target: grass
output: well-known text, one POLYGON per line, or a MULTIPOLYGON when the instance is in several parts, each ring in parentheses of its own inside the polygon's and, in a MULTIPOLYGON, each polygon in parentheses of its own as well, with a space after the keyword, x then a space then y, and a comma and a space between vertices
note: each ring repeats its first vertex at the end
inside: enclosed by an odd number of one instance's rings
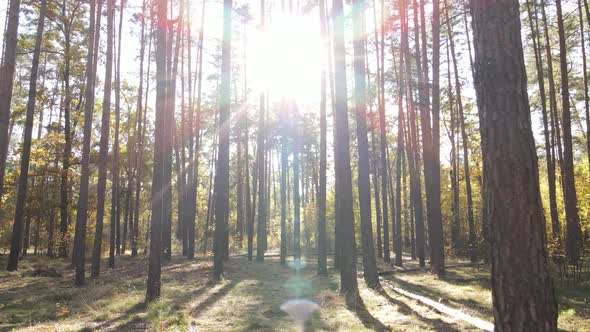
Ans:
MULTIPOLYGON (((442 278, 436 278, 429 274, 421 271, 411 271, 384 276, 393 285, 423 296, 442 302, 454 308, 460 309, 464 312, 488 321, 493 322, 492 298, 489 267, 482 265, 464 266, 447 268, 446 275, 442 278)), ((559 315, 558 328, 563 331, 590 331, 590 280, 576 285, 565 285, 559 282, 555 282, 559 315)), ((415 267, 413 263, 408 264, 410 268, 415 267)), ((448 262, 451 264, 459 262, 448 262)))
MULTIPOLYGON (((339 294, 339 275, 332 270, 329 277, 316 277, 315 259, 310 258, 299 270, 293 266, 281 267, 277 257, 267 257, 264 263, 248 262, 244 256, 232 257, 225 265, 224 280, 215 284, 210 281, 211 264, 209 259, 187 260, 178 256, 162 268, 162 299, 147 306, 143 305, 147 262, 144 258, 119 257, 114 271, 104 267, 99 280, 90 280, 85 287, 73 287, 73 273, 67 261, 55 260, 50 263, 63 277, 33 277, 31 272, 38 266, 47 265, 47 258, 30 256, 23 260, 18 273, 0 272, 0 330, 61 331, 95 330, 210 331, 295 331, 294 325, 288 315, 280 310, 280 305, 289 299, 304 298, 312 300, 320 305, 320 310, 314 314, 306 330, 405 331, 463 331, 476 329, 466 323, 440 313, 392 291, 380 293, 365 287, 363 280, 358 278, 362 302, 356 310, 349 309, 339 294)), ((385 280, 398 287, 437 300, 481 318, 491 321, 491 300, 487 269, 472 267, 449 268, 445 279, 438 279, 423 271, 405 272, 385 276, 385 280)), ((590 330, 590 317, 588 311, 589 289, 582 287, 559 287, 558 292, 560 307, 560 328, 566 330, 590 330)), ((5 264, 7 257, 0 257, 0 264, 5 264)), ((381 265, 382 270, 392 269, 387 265, 381 265)))

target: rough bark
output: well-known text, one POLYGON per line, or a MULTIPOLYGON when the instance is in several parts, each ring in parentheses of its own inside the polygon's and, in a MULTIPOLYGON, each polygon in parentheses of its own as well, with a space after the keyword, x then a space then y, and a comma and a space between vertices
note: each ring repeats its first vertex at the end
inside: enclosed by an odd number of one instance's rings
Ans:
POLYGON ((36 33, 36 38, 32 61, 25 122, 24 130, 23 147, 21 155, 21 159, 20 172, 17 187, 17 198, 14 223, 11 241, 10 253, 7 266, 8 271, 17 271, 23 227, 27 194, 28 177, 32 139, 32 134, 36 101, 37 87, 37 81, 40 61, 41 45, 43 38, 47 0, 43 0, 41 4, 36 33))
POLYGON ((0 202, 2 197, 3 192, 6 162, 10 136, 9 134, 11 125, 10 112, 14 80, 13 80, 15 71, 19 21, 20 13, 20 0, 10 0, 8 9, 4 50, 2 57, 2 62, 0 65, 0 202))
POLYGON ((492 291, 496 331, 557 331, 557 307, 552 282, 548 272, 544 218, 539 189, 538 168, 527 93, 527 84, 521 37, 518 0, 500 0, 492 2, 484 0, 471 0, 475 56, 475 84, 479 114, 485 179, 485 192, 488 217, 490 222, 492 262, 492 291))

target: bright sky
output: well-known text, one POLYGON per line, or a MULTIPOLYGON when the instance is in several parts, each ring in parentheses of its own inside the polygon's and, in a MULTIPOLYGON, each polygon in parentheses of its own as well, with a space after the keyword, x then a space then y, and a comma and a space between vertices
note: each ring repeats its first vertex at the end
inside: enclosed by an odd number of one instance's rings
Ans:
MULTIPOLYGON (((238 89, 239 97, 243 96, 244 74, 248 76, 249 102, 256 105, 259 92, 263 90, 269 93, 271 103, 279 101, 283 96, 294 97, 304 112, 318 112, 319 96, 319 76, 325 57, 321 53, 319 29, 319 15, 316 7, 306 13, 291 15, 281 13, 280 0, 266 0, 266 28, 264 32, 260 31, 260 1, 234 1, 235 9, 249 3, 252 19, 245 28, 238 14, 234 12, 233 28, 235 33, 233 42, 232 66, 239 66, 238 89), (237 35, 238 31, 246 33, 248 39, 245 44, 237 35), (244 73, 244 61, 248 62, 244 73)), ((142 0, 127 0, 123 23, 122 78, 136 84, 138 79, 140 30, 139 25, 131 22, 131 17, 141 10, 142 0)), ((215 80, 207 80, 207 76, 218 74, 220 69, 214 62, 214 56, 220 48, 222 20, 222 1, 207 0, 205 32, 204 91, 212 91, 217 83, 215 80)), ((459 69, 464 84, 463 95, 474 103, 475 98, 464 37, 457 37, 456 41, 460 64, 459 69)), ((200 24, 202 0, 191 0, 189 4, 191 12, 192 28, 192 35, 196 38, 200 24)), ((446 86, 446 36, 442 36, 441 62, 441 86, 446 86)), ((541 122, 539 112, 533 112, 533 126, 537 142, 542 142, 541 122)), ((370 39, 369 46, 373 50, 372 34, 374 30, 372 7, 366 11, 367 23, 367 32, 370 39)), ((347 34, 348 50, 347 63, 350 69, 352 58, 350 22, 347 20, 347 34)), ((387 110, 391 121, 397 112, 394 99, 387 95, 388 106, 387 110)), ((9 1, 0 1, 0 27, 4 28, 6 8, 9 1)), ((565 1, 563 12, 577 14, 572 1, 565 1)), ((527 24, 526 17, 523 17, 523 41, 528 49, 530 41, 524 34, 527 24)), ((374 74, 375 68, 374 54, 369 54, 369 63, 374 74)), ((391 56, 386 46, 386 66, 391 66, 391 56)), ((103 35, 101 39, 104 49, 106 19, 103 17, 103 35)), ((448 147, 442 146, 443 160, 448 158, 448 147)), ((104 77, 104 68, 99 66, 98 77, 104 77)), ((441 133, 443 143, 447 139, 444 129, 441 133)), ((461 17, 461 23, 454 29, 464 29, 461 17)), ((536 91, 536 85, 530 84, 531 92, 536 91)), ((98 86, 97 95, 101 95, 102 86, 98 86)), ((196 61, 196 48, 193 52, 193 61, 196 61)), ((574 123, 573 130, 579 130, 578 124, 574 123)), ((352 84, 352 76, 349 71, 348 78, 352 84)), ((345 11, 349 11, 350 7, 345 5, 345 11)), ((581 61, 580 59, 569 57, 575 61, 581 61)), ((577 70, 581 69, 581 65, 576 65, 577 70)), ((152 73, 156 67, 152 64, 152 73)), ((193 71, 197 67, 193 63, 193 71)), ((352 92, 351 85, 348 93, 352 92)), ((174 16, 178 15, 175 9, 174 16)))

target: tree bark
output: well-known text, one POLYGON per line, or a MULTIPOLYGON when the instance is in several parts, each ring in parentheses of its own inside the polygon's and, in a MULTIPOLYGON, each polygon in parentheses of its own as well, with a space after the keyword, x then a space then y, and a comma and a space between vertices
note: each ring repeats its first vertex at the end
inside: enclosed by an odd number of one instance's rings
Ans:
POLYGON ((115 0, 107 0, 107 43, 104 86, 104 91, 102 108, 101 129, 100 144, 98 166, 97 201, 97 206, 95 232, 92 257, 91 276, 96 279, 100 274, 100 260, 102 252, 102 244, 103 228, 106 192, 107 162, 109 146, 110 124, 113 60, 114 30, 114 24, 115 0))
POLYGON ((32 61, 27 105, 24 131, 23 148, 21 158, 20 172, 17 187, 17 198, 15 216, 11 241, 10 253, 7 266, 7 271, 15 271, 18 267, 18 263, 25 211, 25 207, 27 192, 28 177, 32 139, 32 134, 36 101, 37 87, 37 82, 40 59, 41 45, 43 38, 47 0, 42 0, 37 26, 35 46, 32 61))
POLYGON ((98 0, 98 8, 96 8, 96 0, 90 0, 90 21, 88 31, 88 50, 86 62, 86 81, 85 96, 83 140, 79 197, 77 204, 77 211, 72 261, 75 268, 75 285, 80 286, 85 283, 85 262, 86 240, 86 231, 88 207, 88 197, 90 169, 89 170, 90 149, 92 130, 92 124, 94 104, 94 95, 96 71, 95 58, 98 52, 98 45, 100 34, 100 21, 102 6, 102 0, 98 0))
POLYGON ((353 208, 352 181, 350 162, 350 145, 347 102, 346 69, 344 34, 343 0, 334 0, 333 5, 333 15, 335 70, 335 127, 338 144, 335 158, 337 160, 336 176, 339 180, 339 197, 340 219, 338 223, 341 243, 346 244, 341 246, 340 271, 341 281, 340 288, 349 306, 355 306, 359 295, 356 274, 356 252, 353 208))
POLYGON ((224 0, 223 13, 223 31, 222 48, 221 81, 221 95, 219 107, 219 143, 217 163, 215 178, 215 225, 214 248, 214 265, 213 278, 218 280, 223 276, 224 243, 225 232, 227 228, 226 221, 226 217, 228 209, 229 191, 229 127, 224 125, 229 121, 230 111, 230 81, 231 59, 231 28, 232 0, 224 0))
POLYGON ((440 72, 439 68, 440 64, 440 0, 433 0, 432 29, 432 96, 432 135, 433 157, 431 165, 431 175, 432 197, 431 202, 432 210, 432 218, 429 222, 428 226, 428 236, 430 247, 430 264, 432 272, 440 276, 444 274, 445 270, 444 266, 445 262, 443 230, 442 219, 440 209, 441 202, 440 193, 440 128, 440 72))
POLYGON ((456 56, 455 47, 451 23, 450 21, 447 4, 445 0, 445 12, 447 24, 447 31, 449 35, 450 49, 453 65, 455 81, 455 88, 457 96, 457 102, 462 144, 463 152, 463 162, 465 183, 467 200, 467 215, 468 223, 469 245, 468 251, 469 251, 470 262, 476 262, 477 258, 477 253, 475 233, 475 228, 473 208, 472 190, 470 177, 471 173, 470 171, 469 156, 468 139, 466 130, 465 117, 461 92, 461 87, 456 56))
POLYGON ((485 180, 485 191, 487 211, 491 228, 492 276, 492 291, 496 331, 526 330, 531 331, 557 331, 557 307, 552 282, 548 272, 543 209, 539 189, 538 168, 527 93, 527 85, 521 37, 518 0, 500 0, 493 2, 482 0, 472 0, 475 59, 475 84, 480 121, 485 180))
POLYGON ((20 0, 10 0, 8 10, 6 26, 6 30, 4 52, 0 66, 0 203, 3 194, 4 180, 6 168, 6 162, 9 143, 10 138, 9 134, 10 122, 10 112, 14 81, 18 35, 18 31, 20 12, 20 0))
POLYGON ((575 185, 572 144, 572 136, 568 69, 566 40, 562 15, 561 0, 556 0, 556 6, 559 40, 560 58, 561 80, 562 111, 563 141, 563 168, 564 198, 566 217, 566 252, 569 262, 577 264, 580 256, 581 246, 581 232, 577 204, 577 197, 575 185))
POLYGON ((353 3, 352 15, 354 40, 354 80, 355 102, 355 113, 357 128, 358 170, 358 185, 360 216, 360 221, 364 279, 368 287, 379 289, 380 285, 377 269, 374 249, 371 214, 370 164, 368 138, 367 134, 366 89, 365 39, 365 29, 364 6, 365 4, 363 0, 355 0, 353 3))
POLYGON ((166 80, 167 76, 166 56, 167 48, 167 0, 156 0, 155 4, 157 22, 156 27, 156 111, 155 127, 154 148, 153 176, 152 183, 152 196, 151 200, 152 210, 150 229, 150 242, 147 287, 145 302, 148 303, 160 298, 161 282, 162 233, 163 218, 168 217, 165 210, 164 195, 163 186, 166 185, 165 172, 166 144, 171 142, 166 142, 167 90, 168 85, 166 80))

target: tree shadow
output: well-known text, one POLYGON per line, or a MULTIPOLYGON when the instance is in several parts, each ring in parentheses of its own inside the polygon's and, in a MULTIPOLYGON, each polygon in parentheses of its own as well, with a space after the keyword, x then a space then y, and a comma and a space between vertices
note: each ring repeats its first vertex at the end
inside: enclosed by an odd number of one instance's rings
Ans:
POLYGON ((441 299, 450 301, 460 306, 474 311, 480 315, 488 317, 493 315, 492 308, 486 306, 472 299, 460 299, 451 297, 447 294, 438 290, 431 288, 417 285, 401 279, 393 275, 391 275, 386 278, 402 287, 401 288, 423 296, 427 297, 436 301, 441 299))
MULTIPOLYGON (((148 305, 143 301, 137 303, 120 315, 114 318, 104 322, 93 328, 93 330, 110 329, 122 330, 124 331, 141 329, 141 327, 147 325, 147 323, 143 317, 135 317, 130 320, 128 319, 132 316, 141 313, 147 310, 148 305), (118 324, 122 322, 125 322, 119 326, 118 324)), ((202 285, 195 290, 183 292, 173 297, 174 307, 181 308, 187 304, 194 298, 200 296, 212 286, 208 283, 202 285)))
POLYGON ((383 297, 401 313, 405 315, 414 317, 435 329, 437 331, 445 332, 449 332, 462 331, 451 324, 443 321, 442 319, 434 319, 425 317, 413 309, 405 303, 399 300, 394 298, 390 295, 384 290, 378 293, 383 297))
MULTIPOLYGON (((198 317, 203 310, 210 307, 219 300, 229 293, 237 284, 237 280, 232 280, 226 284, 220 289, 209 295, 209 297, 199 303, 190 310, 190 316, 194 317, 198 317)), ((214 284, 210 282, 203 287, 210 287, 214 285, 214 284)))
POLYGON ((360 295, 356 294, 355 299, 347 301, 347 309, 357 316, 364 326, 369 329, 376 331, 391 331, 392 329, 384 324, 373 316, 366 307, 360 295))

